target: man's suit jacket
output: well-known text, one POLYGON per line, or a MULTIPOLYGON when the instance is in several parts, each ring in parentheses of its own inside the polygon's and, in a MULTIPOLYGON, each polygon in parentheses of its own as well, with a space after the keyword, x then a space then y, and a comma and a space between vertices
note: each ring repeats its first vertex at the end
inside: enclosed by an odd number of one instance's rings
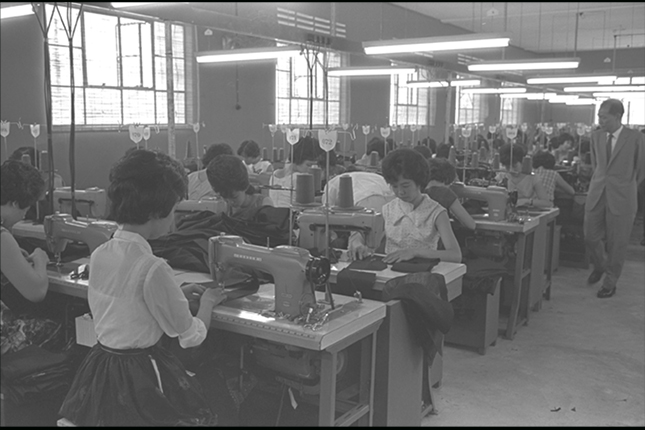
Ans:
POLYGON ((602 130, 595 131, 591 136, 591 143, 590 147, 593 170, 585 206, 586 211, 594 209, 599 202, 604 190, 607 204, 611 213, 615 215, 635 214, 637 210, 637 186, 645 177, 645 134, 623 126, 608 164, 606 154, 608 133, 602 130))

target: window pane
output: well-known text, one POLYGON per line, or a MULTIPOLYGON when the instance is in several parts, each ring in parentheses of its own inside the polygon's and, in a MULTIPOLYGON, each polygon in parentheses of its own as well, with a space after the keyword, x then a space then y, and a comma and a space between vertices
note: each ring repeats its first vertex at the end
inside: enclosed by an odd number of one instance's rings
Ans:
POLYGON ((157 124, 166 124, 168 119, 167 108, 167 92, 156 92, 156 112, 157 124))
POLYGON ((154 22, 154 51, 155 55, 160 56, 166 56, 165 41, 165 28, 164 24, 159 22, 154 22))
POLYGON ((173 53, 172 51, 173 58, 185 58, 184 49, 184 30, 183 26, 173 25, 171 26, 172 32, 172 47, 173 53))
POLYGON ((146 27, 142 27, 141 39, 142 37, 142 53, 143 59, 142 63, 143 71, 143 86, 146 88, 153 88, 153 71, 152 38, 151 25, 146 23, 146 27))
POLYGON ((143 124, 150 124, 155 122, 154 113, 154 92, 149 90, 123 90, 123 117, 124 124, 138 123, 143 124))
POLYGON ((104 85, 113 87, 118 85, 117 53, 117 44, 115 38, 117 22, 117 18, 113 16, 103 15, 91 13, 85 13, 85 27, 92 30, 85 33, 85 50, 86 62, 87 84, 93 86, 100 86, 104 85))
POLYGON ((165 57, 155 57, 155 89, 163 91, 167 91, 166 70, 166 61, 165 57))
MULTIPOLYGON (((70 87, 58 87, 54 86, 51 88, 52 96, 52 120, 54 125, 71 125, 71 96, 70 87)), ((84 105, 83 88, 76 88, 75 93, 75 114, 76 124, 80 125, 84 124, 84 105)))
POLYGON ((121 91, 113 89, 100 89, 86 88, 87 116, 87 124, 122 124, 121 111, 121 91))
POLYGON ((308 101, 300 99, 291 99, 291 124, 306 124, 308 121, 308 101))
POLYGON ((276 123, 279 124, 287 124, 291 123, 289 113, 290 99, 279 99, 277 104, 277 108, 276 123))
POLYGON ((73 35, 73 47, 81 47, 81 24, 78 19, 79 10, 76 8, 71 8, 69 17, 67 7, 60 5, 54 10, 54 5, 46 4, 46 15, 47 21, 52 20, 47 36, 50 44, 69 46, 69 40, 68 36, 73 35))
MULTIPOLYGON (((69 48, 65 47, 49 46, 50 51, 51 81, 52 85, 70 85, 70 73, 69 48)), ((82 53, 80 49, 74 48, 74 74, 75 86, 83 86, 82 53)))
POLYGON ((290 76, 289 72, 280 71, 276 71, 276 76, 277 86, 276 91, 277 93, 277 97, 283 98, 284 97, 289 97, 290 93, 290 76))
POLYGON ((182 93, 175 93, 174 102, 175 100, 175 123, 186 123, 185 95, 182 93))
POLYGON ((175 91, 185 91, 185 78, 184 59, 177 59, 173 58, 173 69, 174 79, 173 83, 175 91))

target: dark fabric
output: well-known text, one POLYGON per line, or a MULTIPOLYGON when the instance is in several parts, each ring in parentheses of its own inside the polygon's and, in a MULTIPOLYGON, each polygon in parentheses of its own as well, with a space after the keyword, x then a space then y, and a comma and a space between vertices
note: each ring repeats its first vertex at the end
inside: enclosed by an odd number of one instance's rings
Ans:
POLYGON ((352 270, 360 270, 379 271, 383 270, 387 268, 387 264, 382 261, 382 257, 374 255, 360 260, 355 260, 346 268, 352 270))
POLYGON ((444 276, 427 272, 420 272, 392 279, 387 282, 383 291, 383 301, 398 299, 402 301, 405 314, 414 336, 424 350, 430 363, 434 360, 436 353, 442 354, 443 335, 449 331, 453 321, 454 315, 453 308, 447 298, 447 289, 444 276))
POLYGON ((449 210, 451 206, 458 197, 451 189, 447 187, 438 186, 434 186, 426 189, 426 194, 433 200, 437 202, 446 209, 449 210))
POLYGON ((492 295, 495 291, 495 285, 499 277, 509 274, 505 266, 502 264, 492 260, 484 258, 472 258, 464 261, 467 267, 462 288, 462 294, 475 293, 479 292, 492 295))
POLYGON ((356 291, 360 291, 363 297, 367 298, 371 298, 371 294, 376 281, 376 274, 367 272, 352 270, 345 268, 338 273, 336 277, 336 283, 331 286, 333 293, 349 296, 353 296, 356 291))
POLYGON ((28 374, 44 370, 46 368, 58 365, 66 361, 67 355, 63 353, 56 353, 50 352, 36 345, 31 345, 13 353, 9 353, 2 357, 1 366, 1 370, 3 381, 12 380, 22 377, 28 374))
POLYGON ((407 261, 394 263, 390 269, 397 272, 409 273, 424 272, 429 272, 440 262, 440 258, 426 258, 416 257, 412 259, 407 261))
POLYGON ((142 350, 114 350, 97 343, 92 348, 80 366, 70 389, 58 413, 78 426, 139 426, 216 425, 217 417, 211 409, 199 383, 187 374, 185 369, 177 358, 159 345, 142 350), (153 364, 154 359, 161 381, 162 391, 159 387, 158 377, 153 364))

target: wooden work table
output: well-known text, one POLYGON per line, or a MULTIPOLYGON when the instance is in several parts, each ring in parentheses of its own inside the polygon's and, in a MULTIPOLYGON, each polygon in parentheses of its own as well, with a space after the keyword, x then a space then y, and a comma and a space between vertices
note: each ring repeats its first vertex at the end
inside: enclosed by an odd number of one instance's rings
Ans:
MULTIPOLYGON (((372 426, 374 410, 374 382, 377 331, 386 315, 386 305, 380 302, 369 300, 358 301, 356 298, 334 295, 335 309, 331 310, 328 304, 323 304, 324 293, 316 292, 318 303, 323 305, 330 316, 328 321, 315 330, 287 319, 269 315, 274 307, 274 284, 263 284, 255 294, 222 303, 213 310, 211 327, 235 333, 319 352, 321 361, 319 409, 319 425, 323 426, 360 424, 372 426), (336 411, 337 401, 336 371, 340 352, 354 344, 360 344, 361 360, 358 401, 353 408, 339 416, 336 411)), ((83 258, 57 268, 51 267, 48 271, 51 291, 77 297, 87 298, 88 281, 70 279, 70 272, 80 265, 89 263, 89 258, 83 258)), ((175 275, 179 283, 188 282, 204 282, 212 280, 207 274, 176 270, 175 275)))

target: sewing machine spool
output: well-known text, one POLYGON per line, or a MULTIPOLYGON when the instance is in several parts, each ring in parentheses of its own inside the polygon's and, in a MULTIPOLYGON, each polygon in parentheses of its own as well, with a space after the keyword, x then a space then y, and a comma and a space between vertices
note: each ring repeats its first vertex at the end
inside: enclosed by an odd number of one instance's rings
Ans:
POLYGON ((528 155, 525 155, 522 161, 522 168, 521 172, 524 174, 530 175, 532 172, 532 160, 531 156, 527 154, 528 155))
POLYGON ((493 170, 499 170, 500 168, 500 156, 498 152, 497 152, 494 154, 492 166, 493 170))
POLYGON ((279 160, 277 161, 283 161, 285 159, 284 148, 279 148, 279 160))
POLYGON ((279 161, 279 155, 278 148, 273 148, 273 162, 275 162, 279 161))
POLYGON ((353 186, 352 177, 348 175, 344 175, 339 178, 338 206, 340 208, 354 208, 353 193, 353 186))
POLYGON ((295 203, 299 205, 308 204, 314 203, 315 197, 314 180, 314 176, 311 174, 307 174, 303 173, 296 176, 296 196, 295 203))
POLYGON ((268 148, 263 148, 262 151, 262 160, 268 160, 268 148))
POLYGON ((322 185, 322 169, 317 166, 313 166, 309 169, 312 174, 314 179, 314 191, 317 192, 321 191, 322 185))
POLYGON ((456 151, 454 147, 455 146, 451 146, 449 150, 449 154, 448 159, 451 165, 456 166, 456 151))
POLYGON ((472 168, 478 168, 479 166, 479 153, 477 152, 473 152, 472 155, 471 162, 472 168))
POLYGON ((372 167, 377 167, 378 165, 379 159, 379 155, 377 151, 372 151, 370 154, 369 166, 372 167))

